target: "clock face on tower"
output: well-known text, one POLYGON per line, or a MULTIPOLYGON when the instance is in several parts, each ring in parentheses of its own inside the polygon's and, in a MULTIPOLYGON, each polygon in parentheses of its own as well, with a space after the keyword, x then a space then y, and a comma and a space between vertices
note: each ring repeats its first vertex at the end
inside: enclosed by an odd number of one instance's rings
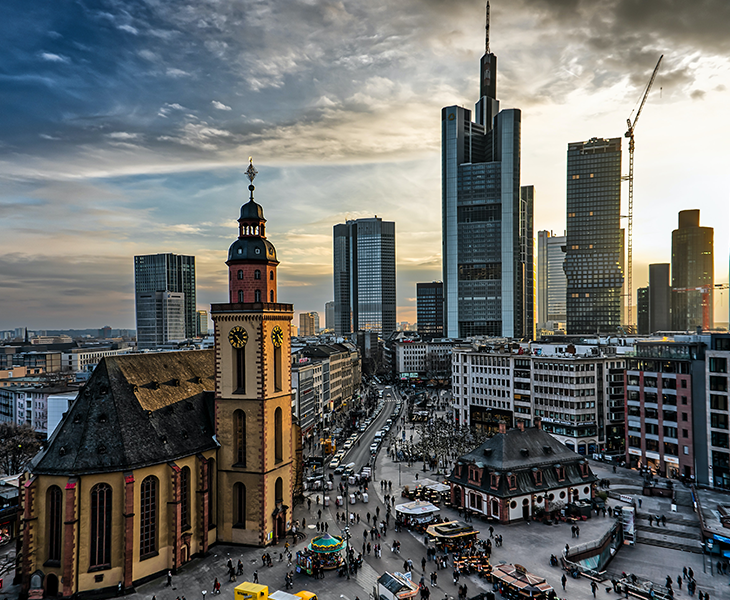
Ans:
POLYGON ((248 335, 245 329, 240 326, 236 326, 231 329, 228 336, 228 340, 233 347, 238 349, 243 348, 246 344, 248 340, 248 335))
POLYGON ((282 345, 284 336, 282 330, 279 326, 275 326, 272 331, 271 338, 273 343, 275 347, 279 347, 282 345))

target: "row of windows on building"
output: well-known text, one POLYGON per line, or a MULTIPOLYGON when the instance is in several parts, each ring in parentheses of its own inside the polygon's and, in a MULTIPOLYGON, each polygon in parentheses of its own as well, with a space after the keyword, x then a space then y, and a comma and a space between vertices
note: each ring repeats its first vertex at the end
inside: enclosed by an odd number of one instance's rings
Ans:
MULTIPOLYGON (((91 491, 90 539, 90 568, 103 568, 111 565, 112 519, 112 487, 105 483, 101 483, 94 486, 91 491)), ((140 560, 156 555, 159 546, 158 537, 159 507, 159 480, 153 476, 148 476, 142 482, 140 489, 140 523, 139 527, 140 549, 140 560)), ((51 564, 61 562, 63 513, 62 492, 58 486, 51 486, 48 490, 49 535, 48 542, 48 560, 51 564)), ((190 468, 184 467, 180 473, 180 489, 181 523, 183 531, 190 528, 191 504, 190 481, 190 468)), ((247 495, 245 486, 240 482, 233 485, 233 521, 235 527, 245 528, 247 517, 247 495)), ((214 484, 214 464, 212 459, 209 463, 208 480, 208 488, 210 495, 208 522, 208 529, 214 528, 214 513, 212 509, 215 505, 213 496, 214 484)), ((283 497, 283 478, 277 478, 275 485, 275 502, 280 503, 283 497)))
MULTIPOLYGON (((254 279, 256 280, 260 280, 261 278, 261 271, 257 269, 254 272, 254 279)), ((243 280, 244 278, 244 271, 242 270, 238 270, 237 275, 237 279, 239 280, 243 280)), ((274 279, 274 271, 272 270, 269 274, 269 279, 273 281, 274 279)))

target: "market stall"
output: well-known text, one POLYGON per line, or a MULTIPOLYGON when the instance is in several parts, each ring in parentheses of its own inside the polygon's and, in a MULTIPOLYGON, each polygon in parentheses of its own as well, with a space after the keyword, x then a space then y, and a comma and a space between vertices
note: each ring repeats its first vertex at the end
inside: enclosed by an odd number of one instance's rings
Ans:
POLYGON ((457 521, 449 521, 430 525, 427 529, 426 532, 430 539, 433 540, 437 547, 441 549, 445 548, 450 551, 472 548, 479 532, 471 526, 457 521))
POLYGON ((555 593, 552 587, 542 577, 529 573, 522 565, 503 564, 493 566, 491 574, 492 581, 500 588, 503 597, 516 600, 520 600, 530 598, 541 600, 555 597, 555 593))
POLYGON ((419 529, 433 522, 440 509, 429 502, 421 501, 414 501, 395 506, 396 520, 398 524, 406 527, 419 529))
POLYGON ((320 536, 315 537, 305 550, 296 551, 296 570, 298 574, 304 572, 312 576, 315 567, 329 570, 338 568, 342 563, 341 551, 345 548, 345 542, 343 538, 326 533, 320 536))
POLYGON ((403 600, 416 597, 418 593, 419 589, 416 584, 403 574, 397 572, 393 574, 386 572, 378 579, 378 597, 385 600, 403 600))

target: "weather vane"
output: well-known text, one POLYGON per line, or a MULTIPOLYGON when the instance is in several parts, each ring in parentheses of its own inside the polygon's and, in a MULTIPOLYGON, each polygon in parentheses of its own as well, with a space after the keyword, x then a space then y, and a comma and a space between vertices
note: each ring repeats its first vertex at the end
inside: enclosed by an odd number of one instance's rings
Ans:
POLYGON ((249 165, 248 169, 246 170, 246 174, 252 184, 258 172, 253 165, 252 161, 252 157, 249 157, 250 164, 249 165))

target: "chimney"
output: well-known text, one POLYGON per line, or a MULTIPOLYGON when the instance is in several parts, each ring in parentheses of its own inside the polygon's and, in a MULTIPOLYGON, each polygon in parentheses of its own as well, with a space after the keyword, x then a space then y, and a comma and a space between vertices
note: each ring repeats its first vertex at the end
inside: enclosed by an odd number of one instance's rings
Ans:
POLYGON ((524 432, 524 421, 520 419, 521 420, 517 420, 517 425, 518 429, 522 432, 524 432))
POLYGON ((542 425, 541 418, 537 417, 534 420, 534 424, 535 428, 540 429, 542 429, 542 425))
POLYGON ((499 423, 499 433, 502 434, 506 434, 506 425, 505 421, 501 420, 499 423))

